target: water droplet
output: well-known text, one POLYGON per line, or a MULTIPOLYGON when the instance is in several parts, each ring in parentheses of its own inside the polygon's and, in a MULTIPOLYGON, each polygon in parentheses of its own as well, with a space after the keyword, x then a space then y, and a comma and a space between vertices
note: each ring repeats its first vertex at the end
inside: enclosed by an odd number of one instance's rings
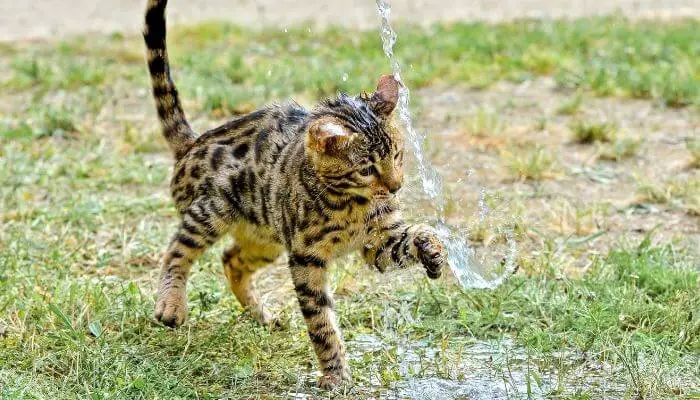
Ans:
POLYGON ((285 27, 283 30, 285 33, 288 33, 288 28, 285 27))
POLYGON ((267 72, 267 76, 270 77, 271 77, 272 73, 272 70, 268 70, 267 72))
POLYGON ((344 83, 345 82, 348 80, 349 76, 347 73, 343 73, 341 79, 344 83))

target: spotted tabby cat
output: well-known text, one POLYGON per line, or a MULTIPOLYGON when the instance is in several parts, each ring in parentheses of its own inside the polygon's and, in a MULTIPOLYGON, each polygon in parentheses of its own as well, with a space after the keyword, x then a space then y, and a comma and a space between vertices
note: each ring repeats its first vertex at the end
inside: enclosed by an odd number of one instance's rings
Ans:
POLYGON ((323 373, 319 386, 331 388, 350 379, 341 334, 333 312, 333 300, 328 281, 328 265, 331 260, 352 250, 360 249, 365 260, 381 272, 420 261, 430 278, 437 279, 446 263, 446 254, 432 229, 424 225, 410 225, 404 222, 394 195, 402 185, 404 144, 401 132, 391 123, 391 114, 397 104, 399 84, 392 76, 381 76, 375 93, 353 97, 344 94, 325 100, 309 112, 294 102, 269 106, 238 118, 197 136, 187 121, 170 75, 165 40, 166 31, 164 14, 167 0, 149 0, 146 13, 144 35, 155 100, 164 135, 175 157, 171 191, 181 222, 164 255, 155 314, 159 321, 170 327, 181 326, 187 315, 185 287, 191 265, 208 248, 225 235, 233 236, 235 244, 223 254, 224 271, 231 289, 240 303, 261 323, 268 324, 272 320, 261 303, 253 285, 254 274, 272 263, 285 251, 289 256, 289 269, 308 332, 323 373))

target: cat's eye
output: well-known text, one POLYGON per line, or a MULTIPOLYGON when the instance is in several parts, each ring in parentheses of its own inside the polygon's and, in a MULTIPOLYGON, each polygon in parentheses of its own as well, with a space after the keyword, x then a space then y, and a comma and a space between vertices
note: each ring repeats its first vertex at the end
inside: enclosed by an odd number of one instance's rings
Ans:
POLYGON ((367 167, 360 170, 359 173, 359 174, 363 176, 378 175, 378 171, 374 165, 371 165, 367 167))

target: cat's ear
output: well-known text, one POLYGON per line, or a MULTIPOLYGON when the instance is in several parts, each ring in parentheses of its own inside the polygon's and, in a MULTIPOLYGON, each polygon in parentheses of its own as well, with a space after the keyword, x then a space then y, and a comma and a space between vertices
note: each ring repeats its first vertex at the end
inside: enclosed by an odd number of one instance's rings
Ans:
POLYGON ((370 107, 377 116, 381 117, 385 117, 391 114, 397 104, 399 96, 399 89, 401 84, 391 75, 384 75, 380 77, 376 90, 370 99, 370 107))
POLYGON ((309 143, 310 147, 319 152, 330 155, 338 154, 348 147, 351 137, 351 132, 341 124, 335 121, 321 120, 314 124, 309 128, 309 143))

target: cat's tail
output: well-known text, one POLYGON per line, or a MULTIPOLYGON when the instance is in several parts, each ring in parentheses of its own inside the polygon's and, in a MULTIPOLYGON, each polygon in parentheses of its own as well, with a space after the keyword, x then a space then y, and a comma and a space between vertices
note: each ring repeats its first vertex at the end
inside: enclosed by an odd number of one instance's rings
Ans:
POLYGON ((158 114, 163 130, 164 135, 177 160, 181 158, 189 149, 196 139, 196 135, 190 126, 183 111, 176 88, 171 78, 166 43, 166 33, 165 10, 168 0, 148 0, 145 17, 145 24, 143 34, 147 49, 147 58, 152 84, 152 88, 158 114))

